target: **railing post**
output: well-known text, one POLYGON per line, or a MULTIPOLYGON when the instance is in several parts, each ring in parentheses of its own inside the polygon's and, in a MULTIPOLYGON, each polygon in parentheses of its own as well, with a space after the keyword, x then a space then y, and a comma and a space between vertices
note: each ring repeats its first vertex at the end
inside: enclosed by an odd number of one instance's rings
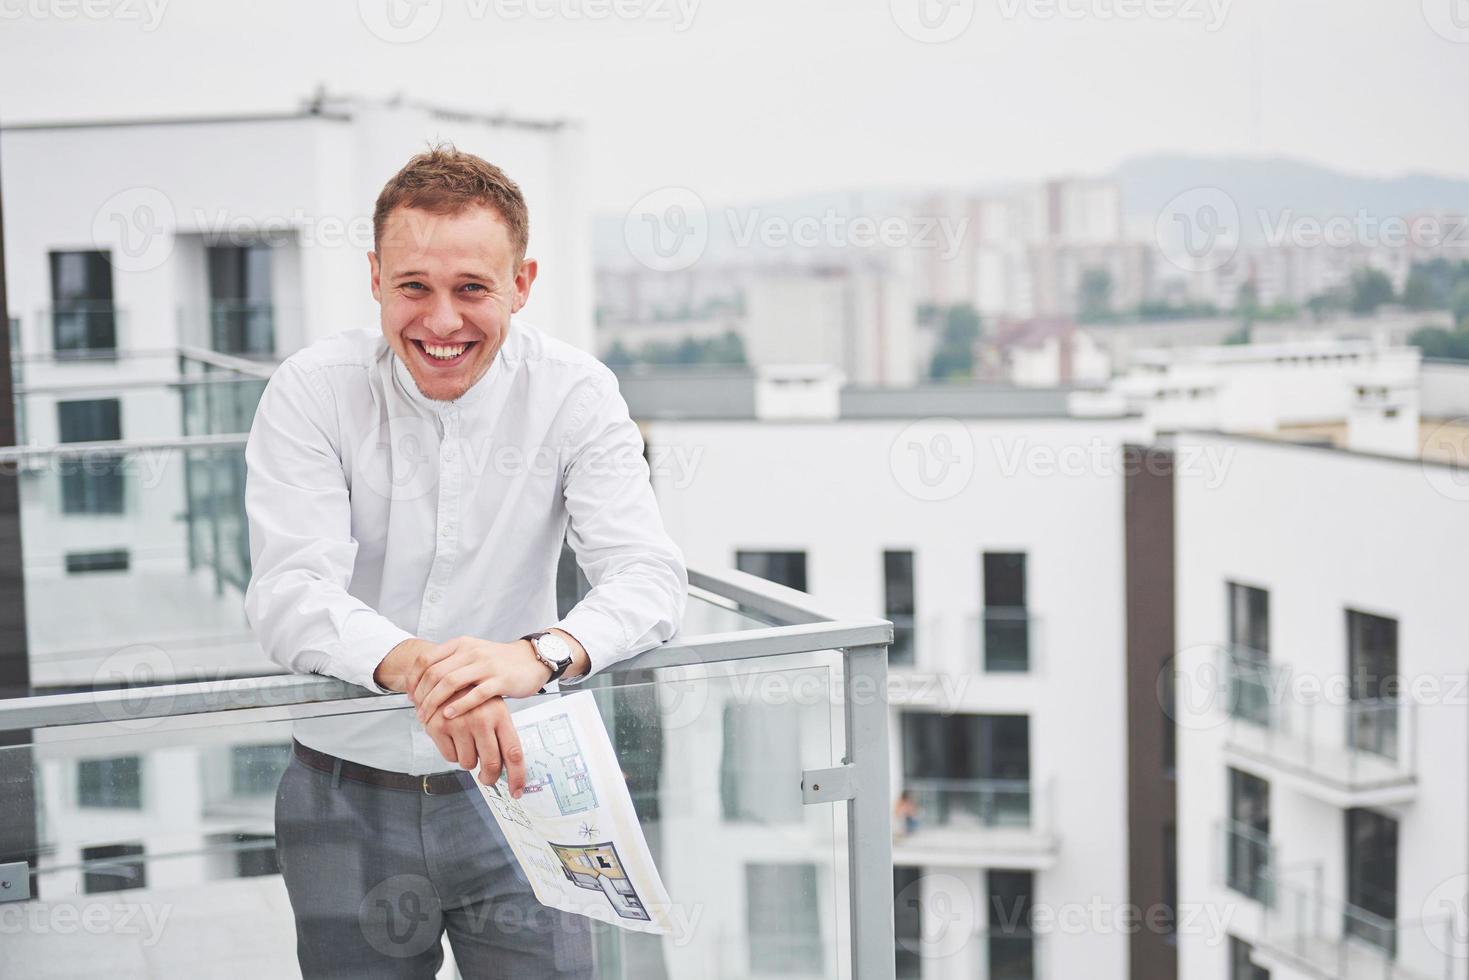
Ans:
POLYGON ((852 974, 855 980, 893 980, 895 973, 891 812, 889 801, 889 752, 887 722, 887 648, 882 645, 850 647, 845 650, 844 691, 847 754, 844 762, 856 768, 859 790, 847 803, 850 860, 849 881, 851 918, 850 939, 852 974))

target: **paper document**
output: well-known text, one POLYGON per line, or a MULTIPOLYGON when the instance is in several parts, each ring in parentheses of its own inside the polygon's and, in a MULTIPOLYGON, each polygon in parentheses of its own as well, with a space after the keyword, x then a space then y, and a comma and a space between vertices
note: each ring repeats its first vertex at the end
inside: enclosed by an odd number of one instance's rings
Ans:
POLYGON ((669 901, 636 816, 625 779, 592 694, 585 690, 516 711, 511 715, 524 749, 526 777, 524 794, 517 800, 510 797, 504 774, 493 787, 476 782, 541 904, 645 933, 670 934, 669 901))

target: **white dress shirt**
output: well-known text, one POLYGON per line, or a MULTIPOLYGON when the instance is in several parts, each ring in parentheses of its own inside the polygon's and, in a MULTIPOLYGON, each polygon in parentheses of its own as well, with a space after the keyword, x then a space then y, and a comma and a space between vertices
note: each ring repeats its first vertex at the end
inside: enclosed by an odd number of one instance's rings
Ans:
MULTIPOLYGON (((593 671, 657 645, 675 633, 683 614, 688 579, 681 553, 664 531, 643 455, 643 443, 610 370, 587 354, 512 317, 505 341, 482 378, 454 402, 427 399, 379 331, 353 329, 293 354, 276 370, 258 405, 246 450, 246 498, 253 572, 245 597, 245 613, 267 655, 291 671, 329 674, 380 693, 373 672, 392 647, 412 636, 439 643, 464 634, 504 643, 555 625, 584 645, 593 671), (563 539, 568 540, 592 589, 559 623, 554 582, 563 539)), ((294 735, 309 747, 377 768, 420 774, 457 768, 444 759, 409 708, 297 721, 294 735)))

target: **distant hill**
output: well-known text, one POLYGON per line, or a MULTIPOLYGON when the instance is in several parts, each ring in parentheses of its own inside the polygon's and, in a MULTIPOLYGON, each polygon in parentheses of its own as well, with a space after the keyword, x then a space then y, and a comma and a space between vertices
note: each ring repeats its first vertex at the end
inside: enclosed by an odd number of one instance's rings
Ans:
POLYGON ((1262 208, 1274 213, 1289 208, 1302 215, 1353 215, 1364 208, 1373 216, 1401 215, 1422 209, 1443 208, 1469 213, 1469 181, 1420 173, 1391 178, 1363 177, 1296 160, 1154 155, 1126 160, 1110 174, 1121 185, 1125 212, 1135 215, 1153 215, 1184 190, 1204 186, 1219 187, 1232 197, 1243 212, 1250 213, 1262 208))

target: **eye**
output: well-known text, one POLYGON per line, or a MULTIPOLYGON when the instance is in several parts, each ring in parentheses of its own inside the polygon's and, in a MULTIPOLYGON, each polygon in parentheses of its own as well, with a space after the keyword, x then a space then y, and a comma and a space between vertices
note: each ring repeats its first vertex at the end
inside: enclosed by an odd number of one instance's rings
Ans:
POLYGON ((400 288, 406 291, 416 291, 426 289, 426 287, 423 283, 416 281, 411 281, 400 284, 400 288))
POLYGON ((486 287, 480 283, 468 283, 463 288, 467 290, 475 290, 483 292, 487 291, 486 287))

